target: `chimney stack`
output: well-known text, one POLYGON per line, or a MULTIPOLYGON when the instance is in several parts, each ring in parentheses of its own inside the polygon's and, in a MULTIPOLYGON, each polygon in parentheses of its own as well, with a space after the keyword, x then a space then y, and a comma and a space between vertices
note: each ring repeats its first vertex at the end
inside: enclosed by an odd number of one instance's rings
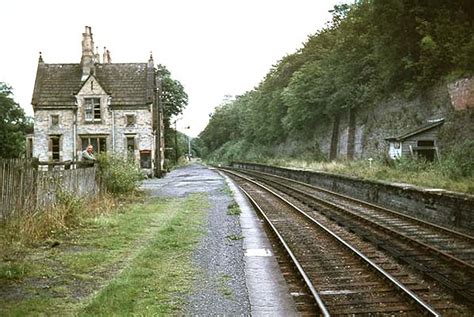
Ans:
POLYGON ((85 28, 85 33, 83 33, 82 48, 81 67, 82 65, 82 75, 81 80, 84 81, 89 75, 94 73, 94 61, 95 57, 94 52, 94 44, 91 29, 91 27, 87 26, 85 28))
POLYGON ((154 67, 154 63, 153 56, 152 52, 150 52, 150 56, 148 62, 148 66, 149 68, 153 68, 154 67))
POLYGON ((94 63, 100 63, 100 56, 98 46, 96 46, 94 57, 94 63))
POLYGON ((104 47, 103 59, 103 63, 106 64, 110 64, 111 62, 111 60, 110 51, 104 47))

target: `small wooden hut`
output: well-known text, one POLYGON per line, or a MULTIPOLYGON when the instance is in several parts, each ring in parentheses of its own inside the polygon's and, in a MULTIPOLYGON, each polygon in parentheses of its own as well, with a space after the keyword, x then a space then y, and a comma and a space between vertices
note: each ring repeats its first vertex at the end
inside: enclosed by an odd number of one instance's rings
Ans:
POLYGON ((415 129, 409 130, 398 136, 385 138, 385 139, 389 144, 389 154, 390 158, 395 159, 403 157, 421 158, 429 161, 433 161, 439 158, 439 152, 437 144, 439 130, 444 123, 444 119, 439 119, 435 120, 431 120, 426 124, 415 129))

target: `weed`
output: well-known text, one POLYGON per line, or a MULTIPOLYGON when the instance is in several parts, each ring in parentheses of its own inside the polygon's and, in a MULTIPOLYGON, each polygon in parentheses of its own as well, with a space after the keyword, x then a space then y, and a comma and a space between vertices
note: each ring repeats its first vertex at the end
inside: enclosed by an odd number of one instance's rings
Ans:
POLYGON ((231 190, 227 184, 225 184, 224 187, 221 188, 220 191, 225 194, 229 196, 232 196, 233 194, 232 190, 231 190))
POLYGON ((0 232, 2 237, 1 241, 2 257, 9 253, 14 249, 23 245, 27 246, 36 245, 39 243, 45 244, 56 245, 52 238, 59 235, 68 233, 72 229, 86 224, 96 217, 110 214, 119 203, 117 199, 107 194, 105 194, 87 200, 87 205, 85 198, 77 198, 72 193, 64 192, 57 192, 57 203, 44 210, 32 212, 25 211, 10 219, 3 224, 0 232))
POLYGON ((241 240, 244 238, 242 235, 238 235, 233 234, 226 236, 226 238, 232 241, 241 240))
POLYGON ((229 275, 225 274, 220 274, 218 277, 218 288, 221 293, 227 298, 231 298, 233 293, 232 292, 231 288, 228 287, 228 284, 231 279, 231 278, 229 275))
POLYGON ((231 215, 236 216, 241 214, 241 211, 238 204, 236 202, 232 202, 227 208, 227 215, 231 215))

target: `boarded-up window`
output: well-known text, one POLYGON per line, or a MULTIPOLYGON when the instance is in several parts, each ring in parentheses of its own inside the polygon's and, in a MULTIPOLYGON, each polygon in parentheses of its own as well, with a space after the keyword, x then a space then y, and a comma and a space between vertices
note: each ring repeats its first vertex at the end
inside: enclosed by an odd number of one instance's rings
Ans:
POLYGON ((49 143, 50 150, 51 154, 51 160, 54 161, 60 161, 60 136, 55 136, 50 136, 49 143))
POLYGON ((418 146, 421 147, 426 147, 424 146, 433 147, 434 145, 434 140, 418 140, 417 143, 418 146))
POLYGON ((134 156, 135 146, 135 138, 133 137, 127 137, 126 139, 127 147, 127 151, 128 155, 132 157, 134 156))
POLYGON ((51 127, 58 127, 59 125, 59 115, 55 114, 57 115, 51 115, 51 127))
POLYGON ((434 140, 418 140, 417 142, 417 146, 416 150, 418 159, 422 159, 428 161, 434 161, 436 157, 436 150, 434 140))
POLYGON ((140 152, 140 164, 141 168, 151 168, 151 151, 149 150, 143 150, 141 151, 140 152))
POLYGON ((134 126, 136 122, 135 117, 136 116, 132 114, 128 114, 125 116, 126 122, 126 127, 130 127, 134 126))
POLYGON ((89 144, 93 146, 94 148, 94 153, 99 153, 106 152, 107 150, 106 141, 106 137, 104 136, 83 136, 81 137, 82 145, 82 149, 85 150, 89 144))
POLYGON ((88 122, 96 122, 101 120, 101 115, 100 98, 86 98, 85 101, 84 109, 84 113, 85 121, 88 122))

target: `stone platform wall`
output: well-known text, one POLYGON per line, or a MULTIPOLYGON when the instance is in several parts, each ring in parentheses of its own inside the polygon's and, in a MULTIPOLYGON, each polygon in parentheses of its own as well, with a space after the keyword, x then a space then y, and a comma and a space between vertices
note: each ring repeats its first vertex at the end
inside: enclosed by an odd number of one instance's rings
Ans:
POLYGON ((361 180, 351 177, 337 175, 328 173, 296 170, 251 163, 245 163, 233 162, 232 167, 261 171, 297 180, 317 186, 401 212, 420 219, 427 220, 446 227, 450 227, 474 235, 474 196, 472 195, 429 189, 424 189, 409 185, 361 180))

